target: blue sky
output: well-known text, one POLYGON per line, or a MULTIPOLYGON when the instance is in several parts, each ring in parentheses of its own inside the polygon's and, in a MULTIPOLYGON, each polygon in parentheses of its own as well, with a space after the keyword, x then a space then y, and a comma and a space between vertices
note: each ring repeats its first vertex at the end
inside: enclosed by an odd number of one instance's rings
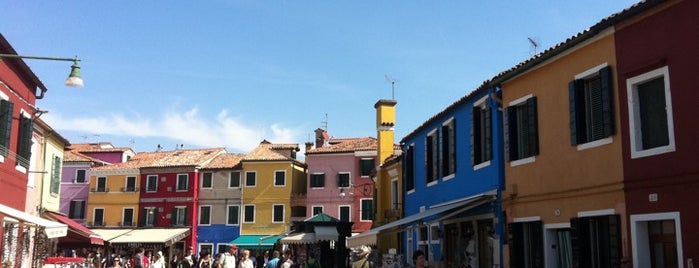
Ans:
POLYGON ((248 152, 264 139, 277 143, 306 143, 316 128, 327 126, 330 135, 337 138, 376 136, 374 103, 380 99, 396 98, 396 142, 431 117, 497 74, 534 55, 535 51, 528 38, 538 42, 540 52, 590 27, 601 20, 634 4, 633 0, 539 1, 268 1, 237 0, 181 1, 20 1, 0 0, 4 12, 0 19, 0 31, 20 55, 67 57, 79 56, 85 87, 77 89, 64 87, 63 82, 69 73, 71 62, 24 60, 49 89, 45 97, 37 101, 38 108, 50 111, 41 117, 72 143, 105 141, 120 147, 130 147, 137 151, 154 151, 159 143, 167 151, 181 144, 185 148, 224 147, 230 152, 248 152), (396 81, 393 95, 388 77, 396 81))

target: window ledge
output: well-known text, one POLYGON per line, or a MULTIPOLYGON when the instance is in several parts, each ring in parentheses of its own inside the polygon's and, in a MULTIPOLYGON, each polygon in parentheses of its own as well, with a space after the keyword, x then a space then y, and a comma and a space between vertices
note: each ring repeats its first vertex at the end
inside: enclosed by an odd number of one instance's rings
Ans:
POLYGON ((474 166, 473 165, 473 169, 474 171, 485 167, 489 166, 491 161, 489 160, 484 162, 483 162, 474 166))
POLYGON ((536 161, 536 160, 535 156, 527 157, 527 158, 520 159, 513 161, 510 162, 510 166, 513 167, 526 164, 533 163, 536 161))
POLYGON ((613 142, 613 138, 612 137, 608 137, 606 138, 605 138, 586 143, 578 145, 577 148, 578 151, 580 151, 605 145, 607 144, 611 144, 613 142))
POLYGON ((632 150, 631 153, 631 157, 632 159, 645 157, 663 154, 666 153, 674 152, 675 148, 674 144, 671 144, 671 145, 653 148, 645 150, 632 150))
POLYGON ((447 176, 442 178, 443 181, 447 181, 454 178, 455 176, 455 174, 453 173, 447 176))

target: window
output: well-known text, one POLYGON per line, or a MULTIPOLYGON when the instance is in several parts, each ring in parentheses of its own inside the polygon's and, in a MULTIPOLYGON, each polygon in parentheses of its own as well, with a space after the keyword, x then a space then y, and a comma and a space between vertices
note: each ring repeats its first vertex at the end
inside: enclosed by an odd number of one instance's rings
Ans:
POLYGON ((274 186, 285 186, 286 178, 286 172, 284 171, 275 171, 274 184, 274 186))
POLYGON ((240 223, 240 206, 236 205, 229 205, 226 212, 226 224, 233 225, 241 224, 240 223))
POLYGON ((274 206, 273 204, 273 217, 272 222, 275 223, 280 223, 284 222, 284 205, 275 204, 274 206))
POLYGON ((143 209, 143 212, 141 222, 142 226, 147 227, 151 227, 155 226, 155 220, 157 217, 158 210, 156 208, 152 207, 147 207, 143 209))
POLYGON ((176 187, 176 191, 187 191, 188 189, 188 174, 178 174, 177 177, 176 187))
POLYGON ((346 188, 350 187, 350 173, 348 172, 341 172, 337 174, 338 179, 337 184, 338 182, 338 187, 342 188, 346 188))
POLYGON ((506 113, 504 114, 507 118, 505 121, 506 125, 504 128, 506 133, 504 135, 506 139, 505 144, 508 158, 511 161, 532 157, 539 153, 538 142, 537 103, 535 96, 528 96, 512 102, 506 109, 506 113))
POLYGON ((318 214, 323 213, 323 206, 312 206, 312 216, 314 216, 318 214))
POLYGON ((404 183, 406 191, 412 191, 415 189, 414 166, 415 162, 414 161, 415 156, 414 155, 414 145, 412 144, 407 147, 405 155, 404 164, 404 183))
POLYGON ((631 157, 636 158, 660 154, 675 151, 674 129, 669 73, 668 67, 666 66, 632 78, 627 80, 628 101, 630 132, 630 137, 631 157))
POLYGON ((246 179, 245 186, 248 187, 255 187, 256 185, 256 172, 252 171, 248 171, 247 173, 246 171, 246 179))
POLYGON ((171 219, 171 224, 174 226, 182 226, 187 225, 188 221, 187 222, 188 214, 188 208, 186 207, 175 207, 172 212, 171 219))
POLYGON ((611 69, 606 63, 576 76, 574 80, 569 82, 569 90, 571 141, 572 145, 583 144, 609 137, 614 133, 613 100, 613 85, 611 69))
POLYGON ((227 206, 227 220, 226 224, 231 225, 235 225, 239 224, 240 215, 240 211, 238 210, 241 208, 237 205, 231 205, 227 206))
POLYGON ((436 130, 428 134, 425 140, 425 161, 426 183, 429 184, 432 182, 437 180, 438 174, 438 155, 437 134, 436 130))
POLYGON ((136 185, 136 177, 134 176, 127 176, 126 179, 126 184, 125 191, 128 192, 134 192, 138 191, 136 185))
POLYGON ((474 166, 484 163, 492 159, 492 141, 491 112, 487 97, 485 97, 475 104, 472 110, 471 148, 472 164, 474 166))
POLYGON ((310 187, 313 188, 323 188, 324 186, 325 178, 325 174, 323 173, 315 173, 310 175, 310 187))
POLYGON ((200 206, 199 209, 199 225, 210 225, 211 223, 211 211, 212 207, 210 206, 200 206))
POLYGON ((454 174, 456 170, 456 156, 455 131, 455 119, 450 119, 442 125, 441 130, 441 162, 442 176, 447 177, 454 174))
POLYGON ((82 169, 78 169, 80 170, 76 170, 76 176, 74 182, 75 183, 84 183, 87 181, 86 178, 86 170, 82 169))
POLYGON ((255 219, 255 205, 245 205, 244 208, 244 223, 254 223, 255 219))
POLYGON ((61 172, 62 160, 59 156, 53 155, 53 162, 51 174, 50 189, 50 193, 58 195, 60 190, 61 172))
POLYGON ((360 161, 360 176, 364 177, 366 176, 370 176, 372 172, 375 167, 375 160, 372 158, 362 158, 360 161))
POLYGON ((361 221, 372 221, 374 218, 374 216, 373 199, 361 199, 361 221))
POLYGON ((104 215, 105 211, 104 208, 96 208, 94 209, 93 218, 93 225, 96 226, 103 226, 105 225, 104 220, 104 215))
POLYGON ((573 263, 579 263, 581 267, 621 267, 620 261, 622 258, 621 245, 621 238, 620 215, 606 215, 603 216, 571 218, 571 236, 573 263))
POLYGON ((158 188, 157 186, 158 180, 158 176, 156 175, 148 175, 147 177, 146 188, 146 192, 156 192, 158 188))
POLYGON ((106 187, 106 182, 107 178, 105 177, 97 177, 96 184, 95 192, 107 192, 108 190, 106 187))
POLYGON ((84 200, 71 200, 70 202, 69 213, 68 215, 70 219, 84 219, 85 217, 85 209, 86 201, 84 200))
MULTIPOLYGON (((510 255, 510 266, 515 267, 544 267, 543 230, 543 225, 541 221, 532 221, 530 222, 516 222, 508 224, 508 228, 510 255)), ((591 267, 582 265, 581 267, 591 267)))
POLYGON ((17 144, 17 165, 25 168, 25 169, 29 167, 29 160, 31 156, 31 151, 33 128, 33 120, 25 114, 19 118, 19 136, 17 144))
POLYGON ((351 221, 350 208, 352 207, 348 206, 339 206, 339 220, 345 222, 349 222, 351 221))
POLYGON ((5 157, 8 155, 9 151, 11 134, 11 130, 13 114, 13 110, 14 104, 4 99, 0 100, 0 154, 5 157))
POLYGON ((134 209, 132 208, 124 208, 123 211, 123 213, 121 225, 124 226, 133 226, 134 224, 134 209))
POLYGON ((209 189, 213 188, 213 174, 210 172, 204 172, 202 175, 202 183, 201 187, 204 188, 209 189))
POLYGON ((231 188, 240 188, 241 184, 241 175, 240 171, 233 171, 232 173, 231 171, 229 178, 229 182, 228 187, 231 188))

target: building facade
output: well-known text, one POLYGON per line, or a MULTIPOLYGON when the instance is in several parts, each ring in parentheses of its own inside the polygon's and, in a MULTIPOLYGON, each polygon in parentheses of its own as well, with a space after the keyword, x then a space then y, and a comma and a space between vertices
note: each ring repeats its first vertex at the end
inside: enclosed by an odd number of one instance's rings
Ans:
POLYGON ((240 162, 244 155, 240 154, 226 153, 218 156, 200 170, 200 175, 198 211, 197 240, 198 247, 197 252, 209 252, 213 254, 226 252, 230 242, 239 237, 240 233, 242 201, 242 186, 241 181, 242 167, 240 162))
POLYGON ((699 71, 697 63, 699 40, 696 29, 699 29, 699 4, 695 1, 663 1, 656 5, 640 5, 636 14, 616 24, 615 41, 617 60, 617 77, 619 102, 621 142, 628 227, 624 247, 628 248, 627 260, 635 267, 692 267, 698 265, 694 261, 699 255, 698 231, 699 217, 695 211, 696 193, 699 188, 699 170, 693 153, 699 150, 699 129, 696 118, 699 93, 695 88, 696 75, 699 71))

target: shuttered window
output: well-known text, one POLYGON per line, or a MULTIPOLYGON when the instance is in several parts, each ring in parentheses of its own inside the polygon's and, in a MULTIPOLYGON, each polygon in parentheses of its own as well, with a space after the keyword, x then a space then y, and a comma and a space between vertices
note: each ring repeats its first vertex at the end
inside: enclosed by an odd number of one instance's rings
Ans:
POLYGON ((604 268, 621 267, 621 260, 622 256, 621 247, 621 236, 620 215, 609 215, 605 216, 571 218, 571 236, 573 260, 573 266, 581 268, 604 268))
POLYGON ((0 100, 0 155, 7 156, 9 152, 9 146, 11 135, 12 120, 13 110, 13 103, 6 100, 0 100))
POLYGON ((441 163, 442 177, 446 177, 455 173, 456 171, 456 152, 455 129, 456 121, 453 119, 446 122, 441 128, 441 159, 440 157, 441 163))
POLYGON ((483 103, 474 106, 472 110, 471 147, 472 165, 477 165, 492 160, 492 137, 491 116, 491 112, 489 106, 485 100, 483 103))
POLYGON ((507 153, 508 160, 512 161, 530 157, 537 155, 539 152, 538 127, 537 114, 537 101, 536 97, 530 97, 520 104, 508 106, 505 113, 506 119, 506 124, 505 128, 507 132, 505 136, 507 153))
POLYGON ((614 134, 613 97, 613 85, 611 68, 606 66, 590 76, 570 81, 568 87, 569 93, 569 97, 571 140, 572 145, 582 144, 605 138, 614 134))
POLYGON ((510 267, 515 268, 544 268, 544 256, 543 229, 543 225, 541 221, 534 221, 532 222, 517 222, 508 224, 508 240, 510 256, 510 267))
POLYGON ((415 165, 414 160, 414 145, 409 145, 406 150, 404 162, 404 174, 403 178, 406 191, 410 191, 415 189, 414 166, 415 165))
POLYGON ((316 173, 310 175, 310 187, 313 188, 323 188, 325 185, 325 174, 323 173, 316 173))

